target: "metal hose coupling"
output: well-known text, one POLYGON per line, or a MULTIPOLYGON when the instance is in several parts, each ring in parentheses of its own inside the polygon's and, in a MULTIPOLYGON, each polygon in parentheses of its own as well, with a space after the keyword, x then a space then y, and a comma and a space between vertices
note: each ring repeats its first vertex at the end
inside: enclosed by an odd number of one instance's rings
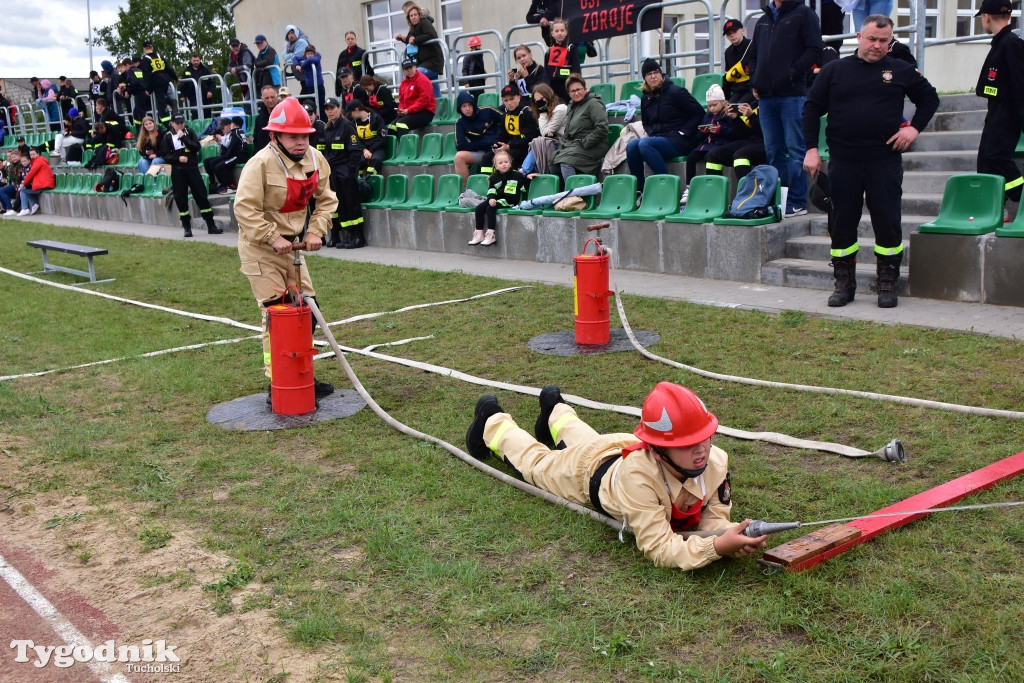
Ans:
POLYGON ((902 442, 898 439, 894 439, 884 447, 871 454, 892 463, 905 464, 908 460, 902 442))
POLYGON ((756 519, 751 521, 743 533, 748 537, 755 538, 764 535, 768 535, 801 527, 802 523, 798 521, 794 522, 774 523, 756 519))

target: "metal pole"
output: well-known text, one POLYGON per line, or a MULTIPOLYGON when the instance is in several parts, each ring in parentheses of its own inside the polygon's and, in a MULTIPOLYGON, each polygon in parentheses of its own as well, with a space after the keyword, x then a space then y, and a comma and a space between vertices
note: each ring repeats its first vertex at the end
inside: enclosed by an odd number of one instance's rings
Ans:
POLYGON ((87 0, 87 17, 88 35, 89 57, 89 69, 93 71, 93 57, 91 23, 91 11, 90 0, 87 0))

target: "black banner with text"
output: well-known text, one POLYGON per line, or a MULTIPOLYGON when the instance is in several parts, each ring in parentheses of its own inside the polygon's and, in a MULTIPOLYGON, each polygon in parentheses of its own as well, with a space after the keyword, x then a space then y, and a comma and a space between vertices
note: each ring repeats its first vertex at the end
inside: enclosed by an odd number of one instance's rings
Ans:
MULTIPOLYGON (((635 33, 638 29, 637 21, 641 10, 648 5, 655 4, 660 0, 562 0, 562 17, 567 20, 570 40, 576 43, 635 33)), ((659 30, 662 26, 662 10, 652 9, 645 13, 642 20, 642 30, 659 30)))

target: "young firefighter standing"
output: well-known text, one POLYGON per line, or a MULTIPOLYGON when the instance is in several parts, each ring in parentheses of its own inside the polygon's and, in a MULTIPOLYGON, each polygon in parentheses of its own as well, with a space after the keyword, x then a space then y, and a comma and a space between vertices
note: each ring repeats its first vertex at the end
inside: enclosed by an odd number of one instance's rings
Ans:
MULTIPOLYGON (((975 93, 988 100, 987 112, 978 151, 977 172, 1004 176, 1005 199, 1020 203, 1024 179, 1013 158, 1015 147, 1024 128, 1024 41, 1014 34, 1011 25, 1011 2, 1007 0, 984 0, 977 15, 981 17, 984 30, 993 36, 990 50, 983 65, 975 93)), ((1004 220, 1009 220, 1008 212, 1004 209, 1004 220)))
POLYGON ((200 142, 194 131, 186 126, 184 117, 180 114, 175 114, 171 119, 169 131, 160 138, 158 145, 158 156, 171 166, 171 177, 174 199, 184 231, 184 237, 192 237, 191 226, 192 222, 188 197, 190 191, 200 209, 201 214, 210 234, 219 234, 223 232, 213 221, 213 211, 208 199, 207 191, 198 168, 198 163, 201 147, 200 142))
MULTIPOLYGON (((238 250, 241 262, 240 271, 247 276, 262 316, 264 369, 270 379, 270 341, 267 326, 267 307, 281 302, 287 286, 300 283, 302 293, 316 297, 304 259, 297 274, 293 262, 293 238, 301 238, 304 251, 318 251, 330 227, 331 215, 337 210, 337 198, 330 186, 330 168, 324 156, 309 146, 309 136, 314 130, 304 109, 297 99, 289 97, 277 104, 271 113, 266 129, 270 134, 271 142, 248 161, 242 171, 235 200, 235 213, 239 226, 238 250), (315 197, 316 205, 305 230, 307 208, 315 197)), ((314 379, 316 397, 328 396, 334 389, 332 385, 314 379)))
POLYGON ((752 538, 742 535, 750 520, 737 524, 730 522, 731 492, 727 453, 711 444, 711 438, 718 428, 718 421, 691 390, 676 384, 664 382, 657 384, 644 401, 640 422, 633 434, 623 433, 601 435, 580 419, 573 408, 563 402, 558 386, 545 386, 540 395, 540 413, 535 424, 535 436, 518 427, 510 415, 503 412, 495 396, 484 396, 477 402, 474 419, 467 432, 467 448, 474 457, 485 460, 493 452, 503 457, 530 484, 624 522, 635 536, 638 548, 658 567, 694 570, 727 555, 749 556, 765 546, 766 535, 752 538), (683 538, 681 531, 725 530, 720 536, 683 538), (564 442, 564 450, 550 450, 556 442, 564 442))
POLYGON ((354 125, 343 115, 340 101, 336 98, 330 98, 324 103, 328 121, 322 136, 325 151, 324 155, 330 166, 330 182, 338 200, 337 210, 332 214, 331 240, 334 247, 347 249, 366 247, 360 196, 358 186, 358 173, 363 160, 363 148, 354 125))

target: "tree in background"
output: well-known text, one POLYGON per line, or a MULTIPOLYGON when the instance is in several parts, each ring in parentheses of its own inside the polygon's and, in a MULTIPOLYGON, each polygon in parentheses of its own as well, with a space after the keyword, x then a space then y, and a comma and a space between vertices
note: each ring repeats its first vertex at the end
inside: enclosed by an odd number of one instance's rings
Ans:
POLYGON ((185 65, 192 54, 198 54, 204 63, 216 73, 223 73, 227 62, 228 41, 234 34, 233 17, 229 8, 231 3, 223 0, 194 0, 184 3, 179 0, 128 0, 127 7, 119 8, 117 23, 96 29, 94 43, 107 49, 111 54, 123 57, 142 53, 142 41, 148 39, 153 43, 155 51, 177 69, 185 65))

